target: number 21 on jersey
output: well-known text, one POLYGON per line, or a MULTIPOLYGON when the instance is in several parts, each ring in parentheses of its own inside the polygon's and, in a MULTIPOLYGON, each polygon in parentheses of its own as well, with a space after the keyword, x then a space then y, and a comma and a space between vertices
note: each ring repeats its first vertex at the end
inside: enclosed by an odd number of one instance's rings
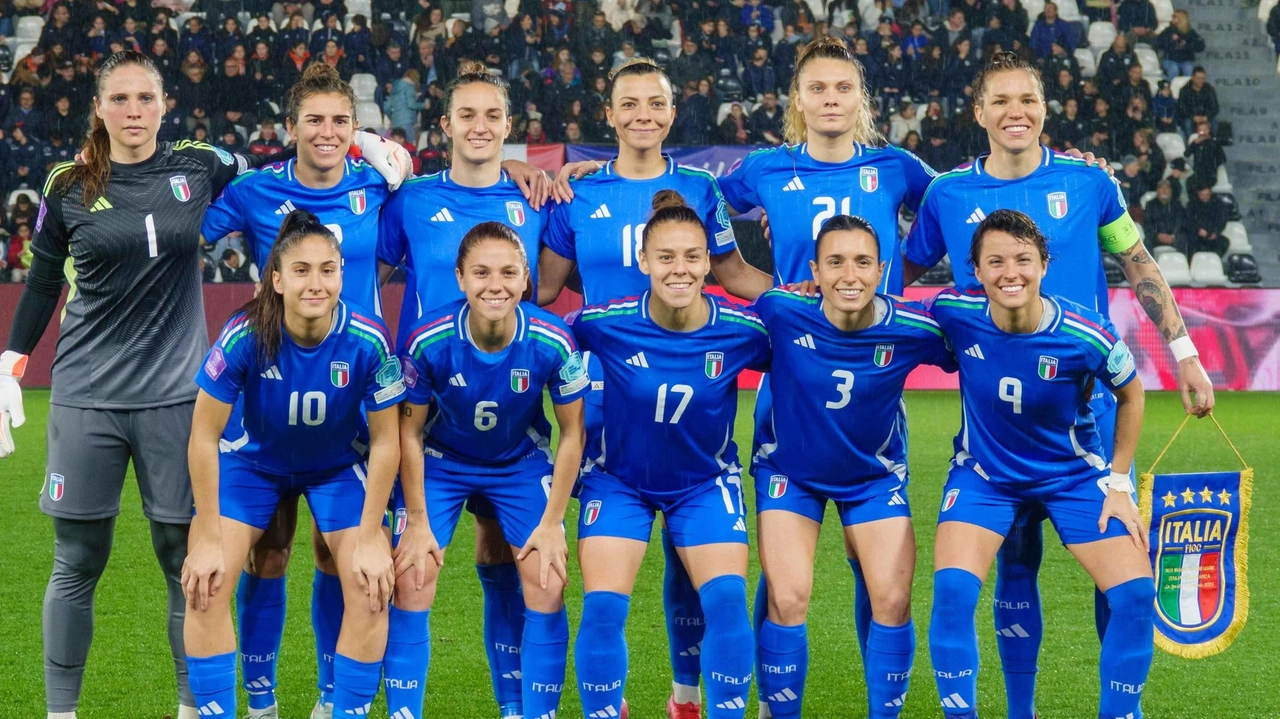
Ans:
MULTIPOLYGON (((812 204, 816 207, 820 208, 813 221, 812 230, 812 236, 815 241, 823 224, 836 215, 837 200, 832 197, 818 197, 813 199, 812 204)), ((850 215, 851 200, 848 196, 840 199, 840 210, 839 214, 850 215)))

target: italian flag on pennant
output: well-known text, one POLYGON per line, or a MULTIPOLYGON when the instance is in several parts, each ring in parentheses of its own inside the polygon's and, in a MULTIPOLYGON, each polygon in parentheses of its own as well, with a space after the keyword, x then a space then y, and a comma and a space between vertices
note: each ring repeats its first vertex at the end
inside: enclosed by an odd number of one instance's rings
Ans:
POLYGON ((1193 628, 1204 624, 1213 618, 1216 613, 1221 595, 1220 588, 1220 553, 1191 552, 1181 555, 1166 555, 1161 557, 1158 600, 1165 615, 1179 625, 1186 628, 1193 628))

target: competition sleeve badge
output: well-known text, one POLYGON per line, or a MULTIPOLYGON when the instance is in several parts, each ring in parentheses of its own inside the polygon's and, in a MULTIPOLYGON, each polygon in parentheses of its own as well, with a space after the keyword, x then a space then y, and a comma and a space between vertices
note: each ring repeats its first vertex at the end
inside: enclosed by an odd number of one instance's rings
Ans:
POLYGON ((1150 552, 1156 584, 1156 645, 1167 653, 1190 659, 1206 658, 1227 649, 1246 624, 1249 605, 1247 572, 1248 514, 1250 510, 1253 469, 1246 466, 1240 471, 1154 474, 1155 465, 1140 477, 1140 502, 1143 518, 1149 518, 1150 552))

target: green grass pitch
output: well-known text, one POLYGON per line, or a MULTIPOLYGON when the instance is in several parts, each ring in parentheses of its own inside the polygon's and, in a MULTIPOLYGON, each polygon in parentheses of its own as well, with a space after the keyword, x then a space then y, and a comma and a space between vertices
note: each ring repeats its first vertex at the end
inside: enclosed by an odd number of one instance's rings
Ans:
MULTIPOLYGON (((1207 660, 1185 661, 1158 652, 1143 699, 1147 719, 1182 719, 1279 717, 1280 613, 1280 496, 1276 469, 1280 461, 1280 394, 1222 393, 1216 415, 1256 471, 1249 557, 1251 600, 1249 624, 1229 651, 1207 660)), ((82 719, 116 718, 158 719, 175 709, 171 662, 164 636, 164 591, 132 479, 126 488, 112 559, 97 592, 97 627, 80 710, 82 719)), ((40 619, 42 599, 51 564, 52 528, 36 503, 43 472, 48 392, 27 392, 28 423, 15 433, 20 452, 0 465, 0 503, 7 515, 0 565, 0 641, 6 661, 0 676, 0 718, 36 718, 44 715, 40 619)), ((481 592, 472 566, 473 534, 466 518, 448 555, 432 619, 433 645, 426 717, 496 718, 481 639, 481 592)), ((1098 644, 1093 625, 1093 587, 1046 525, 1048 549, 1041 574, 1046 626, 1038 705, 1044 719, 1096 717, 1098 644)), ((958 399, 955 392, 910 392, 912 498, 920 550, 913 596, 919 646, 904 718, 940 717, 926 642, 932 582, 932 546, 937 505, 958 417, 958 399)), ((809 620, 812 659, 806 699, 806 717, 865 717, 865 696, 852 621, 852 577, 844 559, 838 530, 829 513, 820 548, 813 604, 809 620)), ((670 680, 661 603, 661 550, 652 546, 638 582, 629 624, 631 660, 627 697, 635 719, 662 718, 670 680)), ((282 717, 304 718, 315 700, 315 668, 309 616, 311 569, 308 544, 302 531, 289 584, 289 617, 280 663, 282 717)), ((1234 468, 1234 458, 1210 424, 1193 424, 1161 465, 1164 472, 1234 468)), ((977 616, 983 660, 978 689, 985 717, 1003 716, 1004 699, 990 616, 990 581, 977 616)), ((1138 466, 1144 471, 1181 420, 1181 406, 1175 394, 1149 393, 1138 466)), ((743 392, 738 413, 738 447, 749 447, 752 392, 743 392)), ((581 606, 580 577, 574 576, 567 600, 574 633, 581 606)), ((561 709, 564 717, 580 716, 576 693, 568 688, 561 709)), ((569 525, 575 527, 577 504, 570 507, 569 525)), ((753 558, 751 588, 758 571, 753 558)))

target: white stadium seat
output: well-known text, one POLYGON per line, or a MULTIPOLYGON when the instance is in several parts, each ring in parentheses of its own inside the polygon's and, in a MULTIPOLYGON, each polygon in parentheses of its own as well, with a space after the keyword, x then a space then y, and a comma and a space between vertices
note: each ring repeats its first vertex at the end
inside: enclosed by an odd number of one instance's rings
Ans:
POLYGON ((19 41, 28 41, 37 42, 41 36, 44 24, 43 18, 36 16, 27 16, 18 18, 16 29, 16 39, 19 41))
POLYGON ((1176 248, 1165 245, 1159 245, 1152 250, 1152 256, 1158 261, 1160 257, 1166 254, 1179 252, 1176 248))
POLYGON ((1159 58, 1154 50, 1146 46, 1140 46, 1135 49, 1135 54, 1138 61, 1142 66, 1144 71, 1144 75, 1163 77, 1159 58))
POLYGON ((1091 78, 1095 76, 1097 71, 1095 56, 1088 48, 1078 48, 1073 52, 1080 66, 1081 70, 1081 76, 1085 78, 1091 78))
POLYGON ((1264 24, 1267 22, 1271 9, 1277 4, 1277 0, 1261 0, 1258 7, 1257 16, 1258 20, 1264 24))
POLYGON ((1171 0, 1153 0, 1156 15, 1158 24, 1167 24, 1171 21, 1174 10, 1171 0))
POLYGON ((1229 221, 1221 234, 1229 240, 1229 247, 1226 253, 1228 255, 1235 254, 1252 253, 1253 249, 1249 240, 1247 230, 1241 222, 1237 221, 1229 221))
POLYGON ((1029 20, 1028 27, 1028 35, 1034 26, 1036 20, 1043 11, 1045 2, 1044 0, 1023 0, 1022 5, 1026 12, 1029 20))
POLYGON ((1157 260, 1159 267, 1167 282, 1171 286, 1186 286, 1191 284, 1191 277, 1189 264, 1185 255, 1177 251, 1160 254, 1157 260))
POLYGON ((1170 82, 1170 87, 1172 95, 1175 99, 1177 99, 1183 86, 1184 86, 1191 80, 1190 76, 1180 76, 1172 79, 1170 82))
POLYGON ((1177 133, 1170 132, 1168 133, 1159 133, 1156 137, 1156 143, 1165 155, 1166 160, 1185 157, 1185 143, 1182 137, 1177 133))
POLYGON ((358 73, 353 75, 350 81, 350 85, 358 101, 373 101, 377 88, 377 80, 374 75, 366 73, 358 73))
POLYGON ((1234 189, 1228 177, 1225 165, 1220 165, 1217 170, 1215 181, 1212 191, 1215 193, 1232 193, 1234 189))
POLYGON ((18 42, 14 48, 13 56, 15 67, 17 62, 27 57, 37 44, 37 41, 27 41, 23 40, 18 42))
POLYGON ((1155 191, 1148 191, 1142 195, 1139 201, 1140 206, 1145 210, 1148 203, 1158 195, 1155 191))
POLYGON ((1145 243, 1146 239, 1145 235, 1145 231, 1141 223, 1135 223, 1135 228, 1137 231, 1138 237, 1140 242, 1145 243))
POLYGON ((1096 52, 1101 53, 1110 47, 1115 38, 1117 33, 1115 25, 1108 21, 1096 21, 1089 24, 1087 36, 1089 46, 1096 52))
POLYGON ((1060 0, 1056 3, 1058 8, 1060 18, 1068 22, 1074 22, 1083 21, 1084 19, 1080 12, 1078 4, 1073 0, 1060 0))
POLYGON ((1196 252, 1192 258, 1190 264, 1191 277, 1194 283, 1207 286, 1225 286, 1227 281, 1221 257, 1213 252, 1196 252))
POLYGON ((362 101, 357 104, 356 111, 360 127, 374 129, 380 132, 386 128, 386 124, 379 105, 370 101, 362 101))

